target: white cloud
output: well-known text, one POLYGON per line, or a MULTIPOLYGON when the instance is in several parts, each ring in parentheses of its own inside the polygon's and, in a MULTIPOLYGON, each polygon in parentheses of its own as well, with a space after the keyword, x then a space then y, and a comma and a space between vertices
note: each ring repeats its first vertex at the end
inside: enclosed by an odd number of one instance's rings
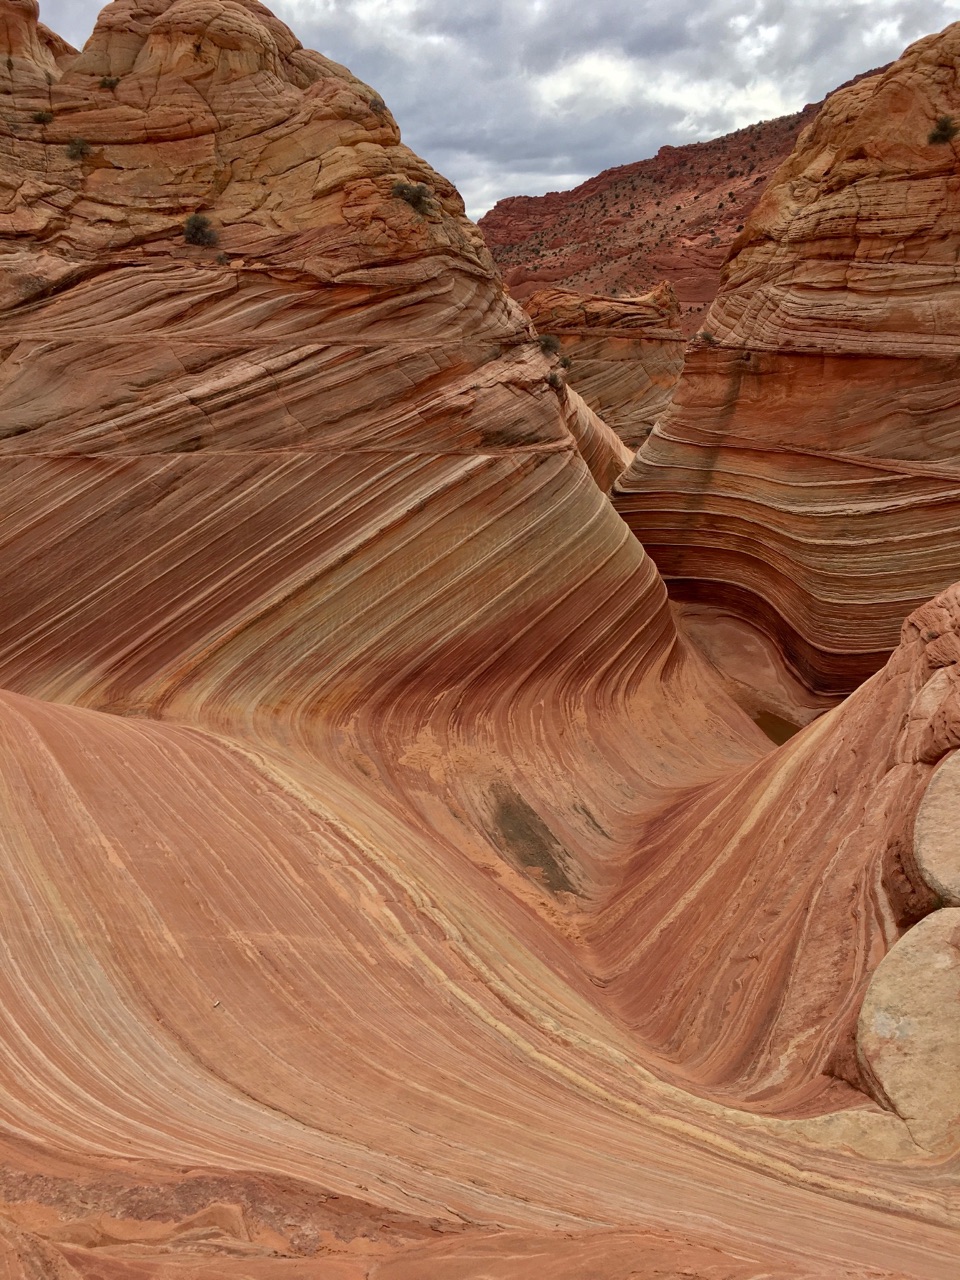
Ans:
POLYGON ((864 32, 864 43, 867 48, 883 48, 899 40, 899 36, 901 24, 899 17, 893 17, 881 20, 864 32))
POLYGON ((617 52, 590 51, 546 74, 534 79, 532 87, 535 96, 546 110, 556 110, 585 112, 592 117, 603 114, 612 108, 621 107, 635 101, 640 95, 638 86, 641 70, 637 62, 617 52))
POLYGON ((784 31, 782 24, 758 25, 754 27, 746 26, 738 42, 738 53, 740 58, 748 63, 761 64, 781 39, 784 31))

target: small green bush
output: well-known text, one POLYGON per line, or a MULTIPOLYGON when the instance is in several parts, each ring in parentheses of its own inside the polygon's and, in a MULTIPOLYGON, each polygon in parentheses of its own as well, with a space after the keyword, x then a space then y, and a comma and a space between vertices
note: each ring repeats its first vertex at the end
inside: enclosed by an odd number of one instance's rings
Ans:
POLYGON ((222 252, 217 255, 216 260, 217 264, 222 266, 229 265, 230 259, 228 254, 222 252))
POLYGON ((46 110, 34 112, 32 119, 34 123, 45 125, 50 123, 53 121, 54 117, 53 113, 46 110))
POLYGON ((113 90, 119 83, 119 77, 113 77, 103 76, 100 81, 100 87, 103 88, 113 90))
POLYGON ((393 184, 392 191, 393 196, 402 199, 421 215, 425 215, 431 211, 431 195, 430 188, 424 183, 413 184, 399 180, 393 184))
POLYGON ((559 361, 560 367, 564 370, 569 370, 573 364, 572 358, 567 355, 561 356, 559 361))
POLYGON ((546 381, 551 388, 558 391, 564 387, 564 381, 561 375, 556 371, 552 371, 547 377, 546 381))
POLYGON ((942 115, 937 118, 935 126, 928 136, 928 143, 934 145, 942 145, 948 143, 960 132, 960 128, 949 115, 942 115))
POLYGON ((217 245, 219 238, 218 233, 206 216, 196 212, 189 215, 185 221, 183 233, 186 243, 202 247, 211 247, 217 245))
POLYGON ((74 138, 66 145, 66 153, 68 158, 75 161, 81 160, 87 157, 92 150, 84 138, 74 138))
POLYGON ((540 336, 539 341, 540 350, 545 354, 554 355, 560 351, 560 342, 554 335, 547 334, 540 336))
POLYGON ((711 331, 707 330, 702 330, 699 335, 699 336, 704 343, 709 346, 713 346, 717 345, 717 339, 711 331))

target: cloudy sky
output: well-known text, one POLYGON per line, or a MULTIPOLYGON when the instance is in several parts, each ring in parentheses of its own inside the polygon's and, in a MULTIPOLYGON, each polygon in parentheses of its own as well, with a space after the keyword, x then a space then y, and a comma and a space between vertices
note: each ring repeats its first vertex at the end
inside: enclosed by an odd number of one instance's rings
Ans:
MULTIPOLYGON (((960 0, 275 0, 266 2, 306 44, 341 62, 381 93, 400 124, 405 142, 458 185, 474 218, 503 196, 566 189, 607 167, 651 156, 664 143, 678 144, 714 136, 755 121, 795 111, 858 73, 896 58, 911 41, 960 18, 960 0)), ((96 0, 40 0, 41 19, 79 47, 89 34, 100 6, 96 0)))

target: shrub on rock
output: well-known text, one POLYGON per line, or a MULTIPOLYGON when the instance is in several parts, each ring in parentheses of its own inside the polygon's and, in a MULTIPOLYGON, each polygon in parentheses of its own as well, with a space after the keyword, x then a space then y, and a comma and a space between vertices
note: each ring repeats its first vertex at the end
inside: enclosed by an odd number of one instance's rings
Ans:
POLYGON ((206 216, 199 213, 191 213, 184 223, 184 240, 189 244, 204 247, 211 247, 217 245, 219 238, 218 233, 206 216))
POLYGON ((393 184, 392 194, 408 203, 414 210, 422 215, 429 213, 431 208, 431 190, 425 183, 417 183, 413 184, 405 181, 398 180, 393 184))

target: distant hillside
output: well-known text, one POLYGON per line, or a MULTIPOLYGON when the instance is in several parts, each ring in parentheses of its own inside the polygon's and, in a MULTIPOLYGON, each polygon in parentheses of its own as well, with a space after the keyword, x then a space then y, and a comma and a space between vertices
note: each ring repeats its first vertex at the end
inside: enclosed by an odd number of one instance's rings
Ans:
MULTIPOLYGON (((686 333, 693 333, 717 291, 720 270, 730 247, 773 172, 790 153, 801 130, 815 118, 823 103, 817 102, 792 115, 757 123, 710 141, 661 148, 655 157, 607 170, 570 191, 535 197, 519 196, 504 198, 478 222, 513 294, 522 301, 537 290, 553 284, 583 292, 619 295, 645 293, 664 278, 672 284, 681 307, 681 322, 686 333)), ((856 77, 851 84, 885 68, 856 77)))

